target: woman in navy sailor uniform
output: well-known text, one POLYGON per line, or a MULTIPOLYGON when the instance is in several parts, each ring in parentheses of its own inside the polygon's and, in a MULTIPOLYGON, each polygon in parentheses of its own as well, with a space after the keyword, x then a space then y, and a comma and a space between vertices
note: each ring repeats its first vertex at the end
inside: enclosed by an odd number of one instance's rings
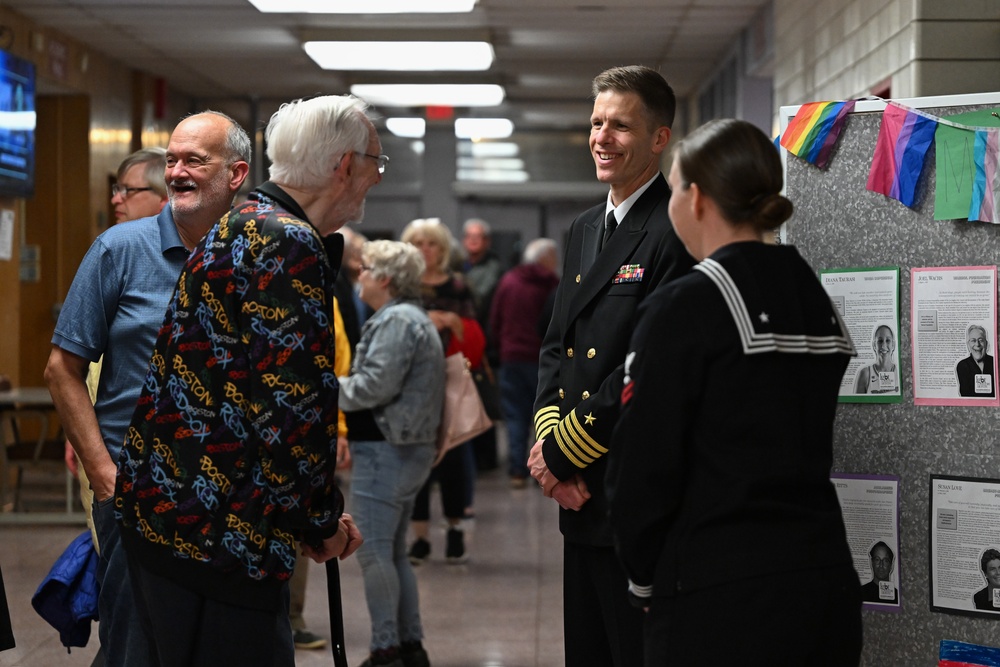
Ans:
POLYGON ((643 302, 626 361, 621 415, 612 439, 607 480, 611 520, 617 551, 628 575, 632 603, 646 609, 645 666, 701 664, 836 666, 858 665, 861 649, 861 597, 836 493, 830 479, 834 418, 841 379, 854 350, 849 334, 814 273, 795 248, 762 243, 763 233, 789 219, 793 205, 781 195, 782 170, 777 150, 760 130, 741 120, 711 121, 678 144, 670 174, 670 218, 680 239, 698 263, 689 274, 657 289, 643 302))

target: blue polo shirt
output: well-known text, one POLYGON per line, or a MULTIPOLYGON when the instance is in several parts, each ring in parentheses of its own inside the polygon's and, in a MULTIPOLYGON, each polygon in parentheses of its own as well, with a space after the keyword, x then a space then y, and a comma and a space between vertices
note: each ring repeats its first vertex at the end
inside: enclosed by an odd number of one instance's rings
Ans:
POLYGON ((165 312, 189 253, 180 239, 168 204, 159 215, 115 225, 96 238, 79 267, 61 310, 52 340, 53 345, 93 362, 104 356, 95 409, 102 436, 112 458, 116 462, 140 393, 158 331, 164 319, 165 312))

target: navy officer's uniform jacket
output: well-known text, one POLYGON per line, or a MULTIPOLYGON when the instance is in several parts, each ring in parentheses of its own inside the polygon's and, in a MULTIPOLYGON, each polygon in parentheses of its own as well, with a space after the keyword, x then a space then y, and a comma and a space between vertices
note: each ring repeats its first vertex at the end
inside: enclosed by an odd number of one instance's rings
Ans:
POLYGON ((687 273, 694 263, 673 230, 668 214, 670 189, 662 175, 658 176, 635 202, 601 251, 599 247, 603 234, 607 201, 581 214, 571 225, 561 281, 557 289, 553 314, 540 353, 539 382, 535 405, 536 439, 544 439, 543 455, 551 474, 564 481, 581 474, 592 496, 579 511, 560 510, 560 529, 566 540, 584 545, 609 546, 613 544, 608 518, 604 479, 609 442, 619 414, 624 371, 623 367, 639 304, 656 286, 687 273))

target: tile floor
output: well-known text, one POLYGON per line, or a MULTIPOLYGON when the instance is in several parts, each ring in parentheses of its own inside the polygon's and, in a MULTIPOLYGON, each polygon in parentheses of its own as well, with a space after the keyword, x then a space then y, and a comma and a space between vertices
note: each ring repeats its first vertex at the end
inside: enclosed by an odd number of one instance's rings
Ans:
MULTIPOLYGON (((429 561, 417 569, 427 649, 434 667, 554 667, 563 665, 561 605, 561 541, 557 526, 557 506, 533 487, 512 491, 502 468, 479 476, 476 495, 476 519, 468 524, 466 538, 470 561, 460 566, 444 562, 444 527, 439 525, 431 534, 432 553, 429 561)), ((30 597, 54 560, 82 527, 24 526, 0 525, 0 559, 18 647, 0 654, 0 665, 14 667, 89 666, 97 646, 96 625, 89 646, 67 654, 56 634, 30 607, 30 597)), ((369 627, 359 568, 354 558, 340 563, 348 664, 355 667, 368 655, 369 627)), ((329 637, 324 568, 311 562, 305 617, 312 631, 329 637)), ((334 663, 328 649, 295 652, 299 667, 326 667, 334 663)), ((439 498, 433 499, 432 517, 440 517, 439 498)))

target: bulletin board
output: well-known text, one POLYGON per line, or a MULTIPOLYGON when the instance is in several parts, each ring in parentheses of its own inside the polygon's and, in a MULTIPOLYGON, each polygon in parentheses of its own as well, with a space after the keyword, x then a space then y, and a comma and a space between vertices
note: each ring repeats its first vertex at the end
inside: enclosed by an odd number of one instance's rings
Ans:
MULTIPOLYGON (((846 267, 900 267, 900 348, 902 400, 898 403, 840 403, 835 428, 833 472, 848 475, 887 475, 899 478, 899 579, 902 604, 898 614, 865 610, 863 664, 883 667, 936 664, 941 640, 953 640, 1000 647, 1000 619, 943 613, 933 610, 930 598, 930 480, 932 475, 980 478, 1000 478, 1000 408, 985 406, 915 405, 913 395, 911 321, 911 268, 993 266, 1000 264, 1000 225, 964 220, 934 220, 935 176, 933 146, 919 184, 914 207, 866 189, 885 101, 859 101, 846 121, 828 165, 823 170, 782 150, 786 173, 786 194, 796 209, 780 236, 780 242, 794 245, 817 272, 846 267)), ((942 116, 980 109, 1000 108, 1000 93, 898 100, 903 105, 942 116)), ((799 107, 781 107, 780 122, 783 131, 799 107)), ((854 341, 861 354, 872 342, 854 341)))

